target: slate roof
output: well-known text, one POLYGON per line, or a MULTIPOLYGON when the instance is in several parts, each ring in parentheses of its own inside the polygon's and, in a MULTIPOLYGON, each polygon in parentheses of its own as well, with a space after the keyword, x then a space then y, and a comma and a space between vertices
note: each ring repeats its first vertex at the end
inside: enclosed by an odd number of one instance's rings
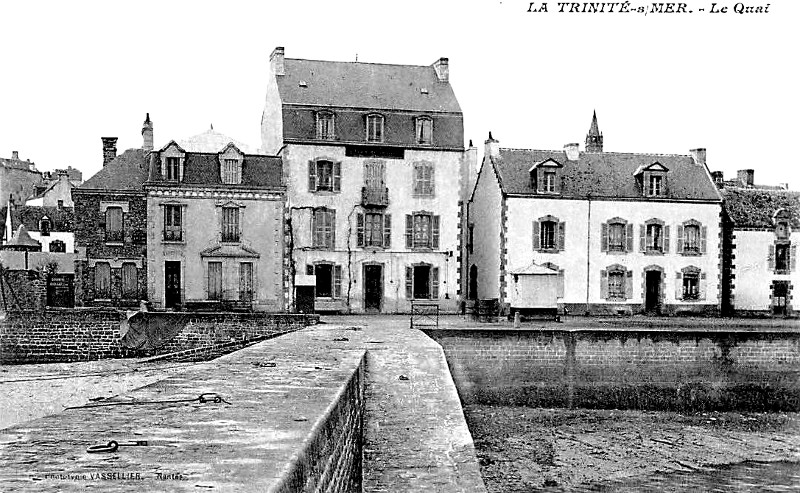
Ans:
POLYGON ((307 60, 286 58, 284 63, 285 75, 276 77, 281 99, 284 104, 332 106, 339 107, 408 110, 427 112, 462 112, 449 82, 439 82, 432 65, 424 66, 307 60), (427 94, 422 94, 421 89, 427 89, 427 94), (300 82, 305 82, 306 87, 301 87, 300 82))
POLYGON ((770 190, 751 188, 724 188, 722 192, 724 199, 724 209, 736 228, 774 228, 773 215, 779 209, 787 209, 792 215, 792 228, 800 228, 800 192, 781 190, 770 190))
MULTIPOLYGON (((39 224, 41 219, 46 216, 51 220, 51 232, 73 232, 75 223, 74 208, 67 208, 32 206, 19 206, 17 207, 12 207, 12 227, 18 227, 21 223, 29 231, 39 231, 39 224)), ((0 230, 5 229, 6 213, 6 206, 0 209, 2 216, 0 219, 0 230)))
POLYGON ((22 247, 26 249, 41 248, 41 243, 31 238, 24 225, 20 225, 14 234, 11 240, 7 242, 4 246, 9 247, 22 247))
MULTIPOLYGON (((282 187, 282 161, 280 157, 273 156, 245 154, 242 166, 241 186, 257 187, 278 188, 282 187)), ((180 185, 218 185, 226 187, 235 187, 236 185, 223 184, 221 180, 219 154, 215 153, 195 153, 187 152, 185 156, 183 180, 180 185)), ((160 162, 157 162, 157 174, 160 175, 160 162)), ((161 176, 156 176, 157 181, 161 176)))
POLYGON ((640 167, 646 167, 657 162, 669 169, 667 175, 667 192, 663 198, 720 201, 720 197, 704 165, 695 164, 689 155, 667 155, 605 152, 591 153, 581 152, 577 161, 568 161, 565 151, 518 149, 500 148, 498 157, 492 159, 500 177, 502 191, 507 194, 526 194, 539 197, 531 187, 529 170, 535 164, 551 158, 564 166, 560 172, 563 178, 560 196, 565 198, 586 199, 590 193, 593 198, 645 199, 634 175, 640 167))
POLYGON ((212 128, 204 132, 186 139, 176 142, 185 152, 210 153, 219 153, 227 144, 232 143, 243 153, 251 153, 255 151, 245 144, 229 137, 216 131, 212 128))
POLYGON ((89 189, 100 190, 142 191, 142 185, 147 179, 148 174, 147 157, 144 149, 128 149, 105 166, 98 172, 74 190, 84 190, 89 189))

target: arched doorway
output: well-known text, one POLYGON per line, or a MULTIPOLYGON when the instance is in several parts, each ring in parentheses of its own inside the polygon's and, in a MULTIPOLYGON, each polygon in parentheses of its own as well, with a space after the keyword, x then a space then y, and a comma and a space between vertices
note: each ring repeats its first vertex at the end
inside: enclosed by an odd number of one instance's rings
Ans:
POLYGON ((474 300, 478 299, 478 271, 477 266, 473 264, 470 269, 469 278, 469 299, 474 300))

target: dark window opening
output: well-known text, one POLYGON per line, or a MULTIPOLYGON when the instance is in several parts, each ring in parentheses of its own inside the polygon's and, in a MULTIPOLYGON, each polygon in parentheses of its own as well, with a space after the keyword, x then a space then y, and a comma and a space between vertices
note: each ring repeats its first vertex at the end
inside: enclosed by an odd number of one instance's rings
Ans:
POLYGON ((684 300, 695 300, 699 299, 700 295, 699 286, 699 277, 698 273, 694 272, 684 273, 683 278, 683 287, 682 291, 684 300))
POLYGON ((788 271, 790 264, 790 248, 788 244, 779 244, 775 246, 775 269, 778 271, 788 271))
POLYGON ((413 299, 430 299, 430 266, 415 266, 413 274, 413 299))
POLYGON ((556 233, 557 223, 552 221, 541 221, 541 228, 540 241, 541 249, 556 249, 556 233))

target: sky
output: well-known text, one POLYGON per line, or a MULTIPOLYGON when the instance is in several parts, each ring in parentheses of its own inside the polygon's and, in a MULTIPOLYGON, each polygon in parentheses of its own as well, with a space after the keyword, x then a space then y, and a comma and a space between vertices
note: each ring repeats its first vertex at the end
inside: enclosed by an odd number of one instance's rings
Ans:
MULTIPOLYGON (((409 0, 389 2, 355 0, 262 2, 238 1, 72 1, 0 2, 0 24, 4 41, 0 50, 0 157, 10 157, 14 150, 42 171, 73 166, 89 177, 102 167, 101 136, 119 137, 118 151, 141 146, 141 125, 148 111, 153 121, 156 147, 206 131, 209 126, 254 148, 260 147, 260 125, 272 48, 284 45, 287 58, 427 65, 444 56, 450 59, 450 80, 465 116, 465 139, 481 148, 490 130, 502 147, 560 149, 569 142, 584 142, 595 109, 607 151, 683 154, 696 147, 707 147, 709 168, 733 177, 738 169, 754 168, 757 184, 785 183, 800 191, 800 163, 794 153, 800 133, 800 72, 796 50, 800 45, 800 1, 772 0, 766 14, 736 14, 734 2, 716 1, 716 9, 727 6, 728 13, 711 13, 712 2, 688 0, 686 14, 559 12, 559 2, 547 2, 547 12, 529 12, 530 1, 489 1, 409 0)), ((631 7, 649 7, 653 2, 633 2, 631 7)))

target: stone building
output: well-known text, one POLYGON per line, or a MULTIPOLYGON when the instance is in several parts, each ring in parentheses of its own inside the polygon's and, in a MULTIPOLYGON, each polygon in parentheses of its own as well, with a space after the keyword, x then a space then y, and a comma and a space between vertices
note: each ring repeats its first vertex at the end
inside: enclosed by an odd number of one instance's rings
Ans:
POLYGON ((24 161, 20 159, 18 151, 12 151, 12 158, 0 158, 0 203, 5 204, 10 201, 14 204, 21 205, 34 194, 37 186, 41 185, 42 181, 42 175, 36 168, 35 164, 28 160, 24 161))
MULTIPOLYGON (((75 222, 74 211, 71 207, 57 208, 59 207, 26 206, 11 206, 10 216, 11 220, 10 228, 14 230, 23 224, 31 238, 41 243, 41 252, 63 253, 74 253, 74 226, 75 222)), ((7 228, 5 224, 9 215, 4 207, 0 216, 3 229, 7 228)))
POLYGON ((558 307, 573 313, 718 313, 720 301, 720 226, 721 200, 706 165, 706 149, 693 149, 689 155, 672 155, 605 152, 595 115, 586 142, 586 152, 579 152, 579 144, 569 144, 562 150, 505 149, 490 135, 474 192, 469 202, 469 237, 466 260, 470 298, 499 299, 502 311, 558 307))
POLYGON ((797 246, 800 241, 800 193, 788 190, 788 185, 776 187, 754 184, 754 170, 739 170, 736 180, 723 181, 721 172, 713 173, 724 198, 723 273, 723 313, 727 315, 794 315, 798 313, 797 303, 793 301, 793 292, 796 286, 800 286, 800 274, 797 269, 797 246))
POLYGON ((313 280, 315 291, 314 308, 324 311, 407 312, 413 300, 436 301, 443 310, 454 310, 458 307, 460 226, 459 199, 466 163, 464 150, 462 113, 449 80, 448 59, 442 58, 427 66, 324 61, 284 58, 284 49, 278 46, 270 57, 271 70, 262 122, 262 148, 268 153, 278 153, 283 159, 289 211, 287 222, 290 282, 313 280))
POLYGON ((80 186, 72 189, 75 217, 80 219, 75 222, 75 306, 102 306, 137 307, 147 295, 146 233, 147 223, 147 204, 143 185, 148 176, 148 156, 152 148, 152 126, 148 117, 143 128, 144 144, 143 148, 129 149, 120 155, 116 153, 116 137, 103 137, 103 168, 80 186))
POLYGON ((36 187, 35 195, 26 201, 24 205, 33 206, 67 208, 71 208, 74 206, 71 195, 72 189, 78 186, 82 183, 81 172, 70 167, 68 170, 56 170, 52 172, 44 172, 43 177, 42 186, 36 187))
POLYGON ((181 142, 171 141, 161 149, 151 153, 149 178, 144 188, 147 194, 147 259, 149 278, 149 300, 155 308, 173 309, 183 307, 191 309, 281 311, 285 309, 284 279, 284 191, 280 158, 252 153, 244 145, 217 132, 212 129, 181 142))

